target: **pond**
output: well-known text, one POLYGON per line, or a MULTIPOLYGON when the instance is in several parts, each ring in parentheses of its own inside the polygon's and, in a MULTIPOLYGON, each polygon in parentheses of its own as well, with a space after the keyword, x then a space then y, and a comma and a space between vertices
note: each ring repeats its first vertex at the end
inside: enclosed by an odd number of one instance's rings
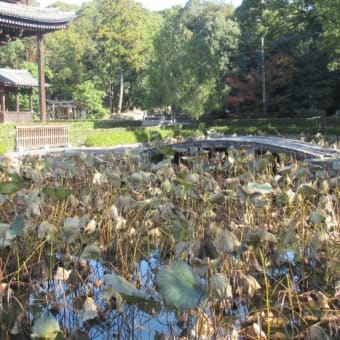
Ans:
POLYGON ((172 151, 163 147, 158 150, 163 154, 155 163, 131 153, 118 155, 78 152, 72 155, 56 154, 23 157, 19 162, 2 159, 0 175, 0 252, 1 338, 98 339, 164 339, 168 338, 197 339, 289 339, 294 338, 327 339, 338 338, 340 329, 340 239, 339 234, 340 204, 339 173, 298 161, 284 154, 256 154, 247 149, 229 149, 211 152, 197 149, 197 154, 179 155, 174 163, 172 151))

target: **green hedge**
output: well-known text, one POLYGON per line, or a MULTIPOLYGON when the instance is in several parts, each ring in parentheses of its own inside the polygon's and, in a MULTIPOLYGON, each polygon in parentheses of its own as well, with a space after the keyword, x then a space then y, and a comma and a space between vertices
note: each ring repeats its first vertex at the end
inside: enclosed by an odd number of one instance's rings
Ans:
POLYGON ((124 144, 140 143, 144 143, 157 140, 161 140, 174 135, 172 129, 154 128, 130 128, 126 129, 122 128, 116 128, 114 129, 109 129, 93 130, 91 134, 86 138, 85 143, 86 146, 108 146, 124 144))
MULTIPOLYGON (((234 134, 243 135, 250 134, 254 135, 258 134, 262 134, 289 136, 297 136, 302 133, 308 136, 312 136, 319 132, 325 135, 340 137, 340 119, 335 117, 328 117, 319 123, 309 119, 300 118, 244 119, 231 119, 217 120, 209 122, 197 122, 184 128, 177 126, 174 128, 150 127, 140 128, 141 121, 101 120, 71 121, 48 122, 47 124, 65 124, 69 126, 69 136, 71 145, 76 146, 86 145, 89 146, 106 146, 129 143, 145 142, 179 136, 187 137, 191 136, 195 137, 207 132, 211 128, 229 135, 234 134)), ((15 124, 0 124, 0 154, 15 150, 15 124)), ((41 123, 32 123, 29 125, 39 124, 41 123)))
POLYGON ((8 151, 13 151, 15 148, 15 125, 13 124, 0 124, 0 155, 4 154, 8 151))

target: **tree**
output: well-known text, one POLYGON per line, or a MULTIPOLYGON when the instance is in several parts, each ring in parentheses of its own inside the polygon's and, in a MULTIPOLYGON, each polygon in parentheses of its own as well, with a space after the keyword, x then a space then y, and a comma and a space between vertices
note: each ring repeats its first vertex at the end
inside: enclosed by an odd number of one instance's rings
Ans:
POLYGON ((7 44, 0 47, 0 63, 1 67, 3 67, 18 68, 21 63, 25 60, 25 47, 24 43, 20 40, 15 40, 15 41, 8 43, 7 44))
POLYGON ((54 83, 49 94, 53 97, 60 97, 64 99, 72 99, 72 94, 78 84, 93 77, 92 73, 86 71, 91 68, 85 63, 89 60, 96 60, 96 44, 93 36, 93 32, 96 25, 97 13, 96 8, 94 3, 90 3, 83 6, 79 13, 78 17, 70 23, 68 29, 58 31, 52 34, 46 35, 45 39, 46 43, 46 66, 51 69, 51 75, 46 77, 48 82, 54 83))
POLYGON ((96 89, 96 85, 90 81, 86 81, 80 84, 77 84, 73 94, 73 97, 76 103, 82 108, 87 110, 91 114, 97 118, 103 117, 106 112, 103 108, 102 104, 104 96, 105 96, 105 92, 100 90, 96 89))
POLYGON ((321 24, 323 29, 321 45, 324 50, 329 52, 332 58, 329 64, 329 69, 334 71, 340 69, 340 0, 315 0, 315 11, 318 18, 321 24))
MULTIPOLYGON (((117 109, 117 113, 120 114, 123 106, 124 83, 126 76, 135 76, 137 72, 142 72, 145 70, 150 53, 152 49, 149 27, 147 23, 148 15, 146 10, 142 8, 140 4, 136 3, 132 0, 98 0, 99 11, 101 18, 100 25, 98 28, 97 35, 101 60, 102 73, 109 93, 114 92, 114 86, 118 81, 119 85, 119 92, 117 109)), ((130 78, 130 84, 134 81, 130 78)))
POLYGON ((231 18, 233 11, 232 7, 212 1, 189 1, 184 9, 174 8, 165 12, 164 25, 155 42, 155 55, 150 76, 150 83, 152 90, 150 98, 152 105, 162 107, 176 107, 196 118, 207 112, 221 109, 227 88, 223 80, 230 67, 230 55, 234 53, 237 48, 239 31, 238 26, 231 18))
MULTIPOLYGON (((337 105, 335 96, 336 80, 334 76, 328 72, 327 67, 329 60, 326 52, 319 49, 321 38, 323 34, 323 29, 313 1, 299 0, 290 1, 286 0, 260 1, 244 0, 236 13, 239 23, 242 28, 242 36, 240 46, 240 56, 237 61, 239 67, 237 76, 241 81, 251 70, 260 69, 259 48, 261 36, 265 38, 265 56, 267 69, 271 64, 275 65, 275 59, 284 52, 289 63, 283 68, 289 77, 278 77, 275 81, 267 71, 266 80, 269 109, 269 114, 280 112, 280 114, 291 114, 316 108, 320 108, 332 112, 337 105), (280 86, 277 81, 281 82, 280 86)), ((277 73, 277 68, 273 68, 273 74, 277 73)))

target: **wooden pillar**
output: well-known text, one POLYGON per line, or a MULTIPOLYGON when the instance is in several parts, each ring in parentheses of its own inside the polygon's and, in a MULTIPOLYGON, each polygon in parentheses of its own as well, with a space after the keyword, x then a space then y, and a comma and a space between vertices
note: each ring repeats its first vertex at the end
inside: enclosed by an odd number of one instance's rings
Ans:
POLYGON ((19 95, 19 89, 16 89, 15 93, 16 101, 16 112, 19 113, 20 111, 19 95))
POLYGON ((0 112, 1 112, 5 113, 6 109, 5 93, 5 89, 1 89, 0 92, 0 112))
POLYGON ((45 83, 44 62, 44 50, 43 39, 43 35, 42 33, 38 33, 37 39, 38 51, 38 66, 39 88, 39 100, 40 114, 40 118, 41 122, 46 122, 47 115, 46 112, 46 100, 45 83))
POLYGON ((33 112, 33 90, 31 87, 29 90, 29 102, 30 112, 34 113, 33 112))

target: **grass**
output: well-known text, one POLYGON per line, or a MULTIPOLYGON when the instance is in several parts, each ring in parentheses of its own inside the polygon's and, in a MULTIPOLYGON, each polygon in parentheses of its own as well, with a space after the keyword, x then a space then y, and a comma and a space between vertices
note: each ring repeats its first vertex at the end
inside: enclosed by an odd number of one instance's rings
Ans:
POLYGON ((94 130, 85 140, 85 146, 109 146, 122 144, 143 143, 158 140, 162 140, 169 137, 173 137, 173 132, 171 129, 151 128, 132 128, 128 129, 124 128, 117 128, 113 129, 104 129, 94 130))
POLYGON ((0 155, 4 154, 8 151, 10 151, 14 150, 15 146, 15 125, 13 124, 0 124, 0 155))
MULTIPOLYGON (((206 134, 209 129, 213 129, 224 134, 253 135, 263 134, 287 136, 298 136, 302 134, 306 136, 312 136, 319 132, 324 135, 333 136, 340 136, 340 129, 339 118, 332 117, 328 117, 320 125, 314 121, 304 118, 236 119, 215 120, 211 122, 198 122, 189 127, 184 128, 178 127, 173 128, 149 127, 142 128, 140 121, 98 120, 54 122, 50 124, 67 124, 69 127, 69 136, 71 145, 76 146, 86 145, 87 146, 108 146, 124 144, 141 143, 180 136, 185 137, 206 134)), ((0 124, 0 155, 15 149, 15 124, 0 124)))

